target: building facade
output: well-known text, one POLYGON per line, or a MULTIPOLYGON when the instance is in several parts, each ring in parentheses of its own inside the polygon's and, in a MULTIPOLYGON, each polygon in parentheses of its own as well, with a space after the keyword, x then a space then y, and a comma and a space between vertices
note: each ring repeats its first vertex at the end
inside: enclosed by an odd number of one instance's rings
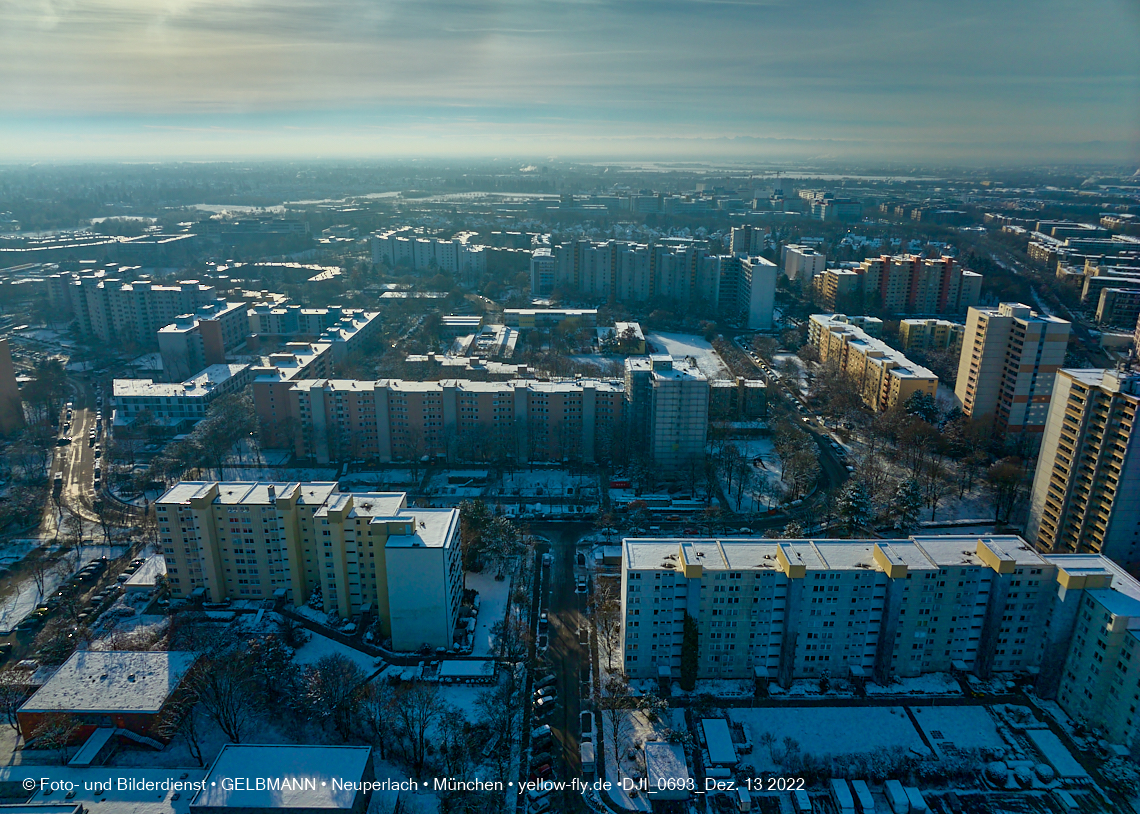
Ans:
POLYGON ((297 429, 293 445, 298 458, 319 462, 361 459, 379 461, 438 459, 453 461, 596 461, 606 459, 625 429, 624 393, 620 383, 597 380, 477 382, 468 380, 416 381, 390 379, 377 381, 320 379, 294 381, 286 392, 291 422, 297 429))
POLYGON ((451 647, 463 589, 458 509, 408 509, 404 493, 339 493, 337 483, 183 482, 171 488, 154 504, 172 594, 178 598, 217 602, 226 599, 287 599, 300 607, 319 590, 324 611, 349 618, 371 605, 394 650, 409 651, 423 647, 451 647))
POLYGON ((118 426, 130 426, 144 413, 149 415, 155 426, 184 430, 205 418, 209 405, 220 396, 241 391, 252 381, 252 370, 248 364, 219 364, 208 366, 195 376, 176 384, 156 383, 149 379, 114 379, 112 388, 113 425, 118 426))
POLYGON ((1140 405, 1140 375, 1100 369, 1062 369, 1057 373, 1032 488, 1027 536, 1041 551, 1102 554, 1130 567, 1140 562, 1140 471, 1140 440, 1133 446, 1133 430, 1140 405))
POLYGON ((157 330, 158 347, 162 356, 164 375, 170 380, 175 381, 189 377, 206 366, 224 364, 228 353, 245 342, 248 335, 248 306, 243 302, 228 302, 218 300, 202 306, 193 312, 180 315, 171 323, 157 330))
POLYGON ((790 244, 783 247, 784 271, 789 280, 795 282, 804 292, 811 289, 814 279, 826 269, 826 256, 811 247, 794 244, 790 244))
POLYGON ((927 319, 902 319, 899 324, 899 338, 904 350, 947 349, 955 353, 960 353, 965 333, 965 325, 946 320, 929 318, 927 319))
POLYGON ((1016 439, 1024 434, 1031 444, 1035 445, 1044 429, 1055 376, 1064 361, 1071 324, 1053 316, 1042 316, 1021 303, 1002 303, 996 308, 969 308, 955 391, 964 412, 973 419, 991 423, 996 433, 1008 439, 1016 439))
POLYGON ((880 310, 897 314, 951 314, 964 313, 980 299, 982 276, 963 268, 952 257, 926 258, 905 253, 897 256, 885 255, 863 261, 857 268, 830 270, 816 276, 815 289, 817 298, 827 308, 858 307, 862 310, 880 310))
POLYGON ((760 679, 788 687, 793 680, 829 676, 883 682, 930 672, 968 672, 984 678, 1003 673, 1035 674, 1038 695, 1056 700, 1069 715, 1104 729, 1111 741, 1137 747, 1140 658, 1136 653, 1140 616, 1140 584, 1107 557, 1092 555, 1041 555, 1016 536, 946 536, 888 540, 630 539, 623 543, 621 586, 621 658, 629 678, 655 680, 664 674, 679 677, 686 616, 697 631, 698 677, 709 679, 760 679))
POLYGON ((760 256, 716 255, 705 244, 687 240, 674 239, 651 244, 639 244, 614 240, 601 242, 574 240, 549 248, 538 248, 533 252, 531 267, 532 296, 544 296, 559 287, 577 296, 612 302, 643 302, 657 298, 698 305, 759 330, 770 330, 777 270, 773 264, 760 256))
POLYGON ((627 359, 625 363, 625 395, 627 424, 634 449, 641 450, 656 466, 677 468, 704 454, 707 440, 710 396, 709 382, 693 363, 663 355, 627 359))
MULTIPOLYGON (((866 317, 850 317, 840 314, 815 314, 809 319, 809 341, 819 350, 821 362, 835 364, 857 382, 864 404, 876 411, 885 411, 905 404, 914 393, 923 392, 933 397, 937 395, 938 379, 933 372, 912 362, 903 354, 866 332, 859 324, 866 317)), ((881 328, 881 321, 874 319, 875 323, 881 328)))

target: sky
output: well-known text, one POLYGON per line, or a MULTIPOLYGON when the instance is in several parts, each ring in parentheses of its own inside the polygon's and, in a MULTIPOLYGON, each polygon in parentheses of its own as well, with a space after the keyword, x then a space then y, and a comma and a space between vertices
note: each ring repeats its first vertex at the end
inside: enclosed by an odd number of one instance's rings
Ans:
POLYGON ((412 0, 0 0, 0 160, 22 160, 533 156, 570 158, 906 161, 934 164, 1140 163, 1140 0, 412 0))

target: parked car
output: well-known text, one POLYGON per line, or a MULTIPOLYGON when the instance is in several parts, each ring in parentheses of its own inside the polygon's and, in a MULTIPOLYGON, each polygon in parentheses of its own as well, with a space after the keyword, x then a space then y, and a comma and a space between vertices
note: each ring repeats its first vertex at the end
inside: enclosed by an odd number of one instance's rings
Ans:
POLYGON ((551 776, 553 770, 551 764, 542 764, 531 771, 530 775, 530 779, 533 780, 545 779, 551 776))
POLYGON ((556 697, 557 693, 553 687, 546 687, 538 690, 534 693, 534 698, 536 702, 542 699, 551 699, 556 697))
POLYGON ((557 676, 554 674, 549 674, 539 679, 535 682, 534 687, 536 690, 556 685, 557 681, 557 676))

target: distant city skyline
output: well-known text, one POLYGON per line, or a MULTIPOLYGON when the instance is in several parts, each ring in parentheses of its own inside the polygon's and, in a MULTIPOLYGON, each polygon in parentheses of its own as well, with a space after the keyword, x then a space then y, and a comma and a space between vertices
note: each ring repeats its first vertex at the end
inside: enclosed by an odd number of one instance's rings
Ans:
POLYGON ((910 161, 942 165, 1053 162, 1137 162, 1140 153, 1140 6, 1130 0, 1045 0, 1034 4, 908 0, 874 3, 833 0, 812 4, 770 0, 550 0, 467 3, 340 0, 330 3, 188 0, 156 4, 133 0, 7 0, 0 8, 0 155, 6 160, 546 156, 577 158, 910 161))

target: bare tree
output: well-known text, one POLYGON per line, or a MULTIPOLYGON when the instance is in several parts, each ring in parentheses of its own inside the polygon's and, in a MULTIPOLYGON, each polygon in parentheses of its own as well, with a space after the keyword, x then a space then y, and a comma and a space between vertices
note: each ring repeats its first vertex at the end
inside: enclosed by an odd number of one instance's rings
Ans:
POLYGON ((437 685, 421 682, 417 682, 405 689, 399 690, 396 708, 397 730, 403 742, 406 756, 412 766, 414 775, 419 777, 425 768, 428 742, 428 736, 442 717, 446 708, 437 685))
POLYGON ((359 709, 361 698, 361 689, 367 679, 365 672, 353 661, 343 654, 329 654, 305 669, 301 674, 302 702, 310 717, 322 721, 327 720, 332 722, 334 727, 346 742, 351 734, 351 724, 359 709))
POLYGON ((615 770, 617 774, 615 780, 622 778, 621 763, 621 748, 627 738, 632 731, 632 722, 629 717, 636 705, 627 682, 622 677, 615 674, 608 677, 603 686, 603 691, 598 700, 598 707, 601 713, 602 722, 608 726, 608 732, 603 732, 599 740, 604 743, 608 740, 615 770))
POLYGON ((196 667, 189 685, 199 698, 201 709, 219 728, 232 743, 240 743, 259 714, 260 701, 250 667, 246 659, 231 651, 202 659, 196 667))
POLYGON ((595 590, 589 601, 600 651, 604 651, 608 671, 614 671, 613 656, 620 648, 621 617, 620 587, 614 579, 600 578, 595 581, 595 590))
POLYGON ((192 758, 196 760, 201 768, 205 764, 201 742, 201 711, 198 706, 198 697, 193 688, 187 687, 180 691, 175 700, 165 706, 155 727, 157 734, 169 739, 179 737, 183 739, 192 758))
POLYGON ((360 701, 360 719, 365 727, 368 738, 379 750, 381 760, 386 760, 396 715, 396 692, 391 683, 383 680, 375 680, 364 685, 360 701))
POLYGON ((2 671, 0 675, 0 710, 9 726, 18 734, 20 734, 20 724, 16 711, 23 705, 29 694, 27 686, 22 683, 13 680, 14 671, 2 671))

